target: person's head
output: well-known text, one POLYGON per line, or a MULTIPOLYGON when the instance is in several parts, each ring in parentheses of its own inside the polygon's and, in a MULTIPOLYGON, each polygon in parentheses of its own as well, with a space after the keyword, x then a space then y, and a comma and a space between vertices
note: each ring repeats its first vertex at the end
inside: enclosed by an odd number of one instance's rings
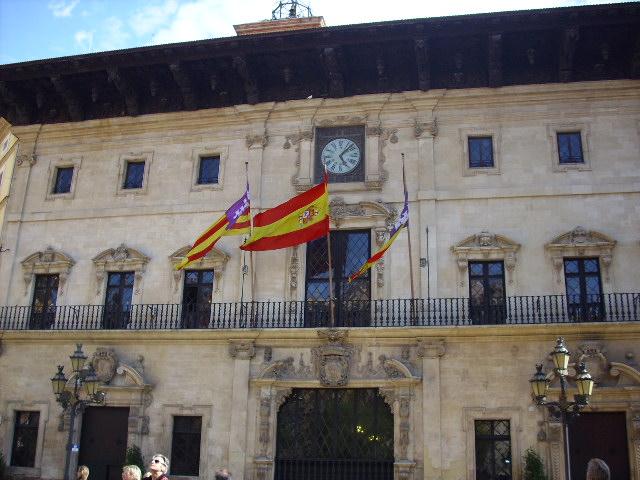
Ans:
POLYGON ((136 465, 124 465, 122 472, 122 480, 141 480, 142 474, 140 468, 136 465))
POLYGON ((230 473, 227 468, 224 468, 216 470, 215 475, 215 480, 232 480, 231 474, 230 473))
POLYGON ((149 467, 150 471, 154 474, 166 474, 169 469, 169 461, 167 457, 161 454, 154 454, 151 459, 149 467))
POLYGON ((588 480, 610 480, 610 470, 607 464, 602 460, 598 458, 592 458, 588 463, 587 467, 586 478, 588 480))
POLYGON ((77 473, 77 477, 76 475, 77 480, 87 480, 88 477, 90 472, 88 467, 84 465, 80 465, 78 468, 77 473))

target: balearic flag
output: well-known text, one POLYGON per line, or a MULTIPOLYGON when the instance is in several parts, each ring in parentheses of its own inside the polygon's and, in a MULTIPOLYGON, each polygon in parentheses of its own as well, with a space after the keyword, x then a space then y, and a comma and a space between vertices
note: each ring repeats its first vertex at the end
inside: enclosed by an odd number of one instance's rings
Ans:
POLYGON ((249 213, 250 205, 248 184, 244 195, 237 201, 196 240, 184 259, 175 269, 178 270, 186 267, 197 260, 205 256, 214 246, 219 239, 225 235, 237 235, 249 232, 249 213))
POLYGON ((324 181, 305 192, 275 207, 258 214, 253 218, 253 234, 244 245, 240 246, 241 250, 259 251, 279 249, 305 243, 328 234, 329 227, 327 179, 325 175, 324 181))
POLYGON ((399 235, 403 228, 407 226, 409 218, 408 199, 407 191, 405 189, 404 196, 404 205, 399 217, 390 233, 390 237, 386 243, 381 247, 379 251, 369 258, 359 270, 349 276, 348 281, 350 283, 363 274, 382 258, 391 245, 399 235))

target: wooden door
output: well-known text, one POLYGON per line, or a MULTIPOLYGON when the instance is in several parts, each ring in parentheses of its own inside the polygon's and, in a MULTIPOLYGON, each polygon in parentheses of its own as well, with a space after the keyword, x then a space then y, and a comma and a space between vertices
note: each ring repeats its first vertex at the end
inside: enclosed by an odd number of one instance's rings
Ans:
POLYGON ((87 465, 90 470, 89 480, 121 480, 121 468, 125 462, 127 443, 129 408, 99 407, 88 407, 83 414, 79 460, 79 465, 87 465))

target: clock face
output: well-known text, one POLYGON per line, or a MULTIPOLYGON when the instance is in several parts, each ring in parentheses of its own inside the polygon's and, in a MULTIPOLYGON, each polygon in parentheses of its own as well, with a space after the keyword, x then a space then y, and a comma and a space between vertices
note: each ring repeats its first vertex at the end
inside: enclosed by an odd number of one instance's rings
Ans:
POLYGON ((360 149, 354 141, 344 138, 337 138, 328 142, 321 152, 321 161, 326 166, 327 170, 333 174, 346 174, 354 170, 358 165, 361 159, 361 154, 360 149))

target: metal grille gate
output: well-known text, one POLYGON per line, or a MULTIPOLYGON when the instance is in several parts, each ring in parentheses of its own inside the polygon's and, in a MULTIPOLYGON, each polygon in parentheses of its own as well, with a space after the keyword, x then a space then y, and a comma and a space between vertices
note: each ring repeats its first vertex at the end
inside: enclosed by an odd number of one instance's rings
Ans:
POLYGON ((277 439, 275 466, 275 480, 393 480, 394 449, 393 444, 393 414, 375 389, 295 389, 280 409, 278 416, 277 439))

